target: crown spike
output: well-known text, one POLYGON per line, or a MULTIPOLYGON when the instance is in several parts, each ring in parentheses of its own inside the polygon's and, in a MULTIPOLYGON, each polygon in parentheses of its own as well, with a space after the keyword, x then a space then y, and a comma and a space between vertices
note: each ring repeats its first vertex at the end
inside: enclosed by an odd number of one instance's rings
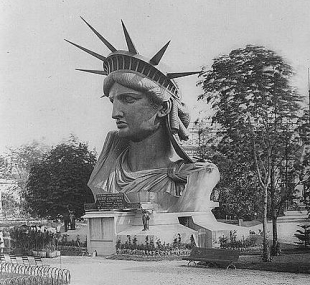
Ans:
POLYGON ((81 69, 77 69, 75 70, 91 73, 101 75, 107 75, 107 72, 106 71, 98 70, 93 70, 81 69))
POLYGON ((126 41, 128 47, 128 51, 134 54, 138 54, 138 53, 133 43, 125 26, 122 20, 121 21, 122 25, 126 41))
POLYGON ((167 73, 167 77, 170 79, 176 78, 183 77, 191 75, 200 73, 200 71, 195 71, 197 72, 189 72, 173 73, 167 73))
POLYGON ((107 58, 103 56, 87 49, 83 47, 72 42, 65 39, 65 41, 66 41, 80 49, 93 56, 103 61, 107 58))
POLYGON ((109 43, 106 39, 95 30, 82 16, 81 18, 88 26, 97 36, 111 51, 112 52, 113 52, 117 51, 115 47, 109 43))
POLYGON ((154 65, 158 65, 165 52, 167 48, 170 43, 170 40, 166 45, 161 48, 152 58, 150 61, 150 63, 154 65))

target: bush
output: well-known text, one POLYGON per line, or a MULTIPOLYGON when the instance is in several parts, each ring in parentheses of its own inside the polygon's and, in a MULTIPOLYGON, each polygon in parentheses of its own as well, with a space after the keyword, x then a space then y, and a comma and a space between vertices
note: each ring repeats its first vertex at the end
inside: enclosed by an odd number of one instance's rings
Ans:
POLYGON ((259 237, 261 236, 254 234, 256 233, 251 233, 249 237, 245 238, 243 236, 242 240, 237 240, 237 232, 235 231, 230 231, 230 233, 229 237, 223 236, 219 238, 220 248, 225 249, 235 249, 244 250, 248 248, 254 247, 258 245, 259 237))
POLYGON ((56 234, 40 227, 34 226, 21 225, 23 226, 16 226, 10 229, 9 231, 12 243, 12 248, 17 248, 21 249, 22 253, 26 253, 32 250, 42 249, 55 247, 56 243, 56 234))
POLYGON ((180 234, 178 234, 174 240, 172 244, 167 243, 162 243, 160 239, 157 239, 154 243, 154 240, 146 235, 144 244, 139 244, 138 245, 136 235, 132 240, 130 235, 127 236, 127 240, 123 244, 120 239, 116 241, 116 250, 117 254, 122 254, 145 255, 153 255, 151 256, 160 255, 188 255, 191 249, 195 246, 194 238, 195 237, 191 236, 191 241, 189 244, 185 243, 182 243, 180 234))
POLYGON ((310 225, 297 225, 303 229, 295 231, 297 232, 297 233, 293 235, 299 239, 299 242, 295 242, 305 248, 307 248, 310 244, 310 225))

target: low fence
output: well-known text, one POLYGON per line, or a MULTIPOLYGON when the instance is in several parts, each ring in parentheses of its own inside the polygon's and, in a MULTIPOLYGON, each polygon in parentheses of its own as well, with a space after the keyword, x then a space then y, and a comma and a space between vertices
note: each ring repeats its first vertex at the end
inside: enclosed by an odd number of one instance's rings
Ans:
POLYGON ((0 280, 0 284, 30 284, 30 285, 34 284, 51 285, 49 284, 58 285, 62 285, 69 284, 71 279, 71 275, 69 270, 65 269, 55 268, 57 267, 44 266, 28 265, 11 263, 7 262, 0 262, 0 273, 11 273, 23 275, 24 276, 19 276, 0 280))
POLYGON ((51 285, 55 284, 51 279, 45 278, 38 276, 18 276, 20 277, 5 278, 7 279, 0 280, 0 284, 3 285, 45 285, 51 285))

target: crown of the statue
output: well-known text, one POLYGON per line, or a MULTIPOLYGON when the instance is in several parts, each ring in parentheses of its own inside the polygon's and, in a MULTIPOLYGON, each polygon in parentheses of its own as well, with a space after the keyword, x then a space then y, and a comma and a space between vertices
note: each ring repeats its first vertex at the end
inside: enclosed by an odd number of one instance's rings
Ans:
POLYGON ((139 73, 155 82, 167 90, 174 98, 179 98, 178 88, 173 79, 199 73, 199 71, 193 72, 167 73, 162 70, 159 66, 159 64, 170 42, 170 41, 166 44, 149 60, 139 54, 123 22, 122 25, 128 49, 128 51, 118 50, 111 44, 88 23, 81 17, 82 19, 103 43, 110 49, 111 53, 106 57, 99 54, 79 45, 67 40, 66 41, 80 49, 97 58, 103 62, 103 70, 97 70, 77 69, 77 70, 106 76, 115 71, 127 71, 139 73))

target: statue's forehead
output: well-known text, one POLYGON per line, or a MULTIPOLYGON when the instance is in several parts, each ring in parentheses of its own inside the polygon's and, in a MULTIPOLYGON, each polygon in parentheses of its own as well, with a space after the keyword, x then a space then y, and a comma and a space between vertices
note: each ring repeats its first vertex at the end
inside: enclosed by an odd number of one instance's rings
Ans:
POLYGON ((112 86, 109 92, 109 98, 113 98, 118 95, 125 94, 133 94, 142 95, 143 93, 139 91, 135 90, 131 88, 126 87, 116 82, 112 85, 112 86))

